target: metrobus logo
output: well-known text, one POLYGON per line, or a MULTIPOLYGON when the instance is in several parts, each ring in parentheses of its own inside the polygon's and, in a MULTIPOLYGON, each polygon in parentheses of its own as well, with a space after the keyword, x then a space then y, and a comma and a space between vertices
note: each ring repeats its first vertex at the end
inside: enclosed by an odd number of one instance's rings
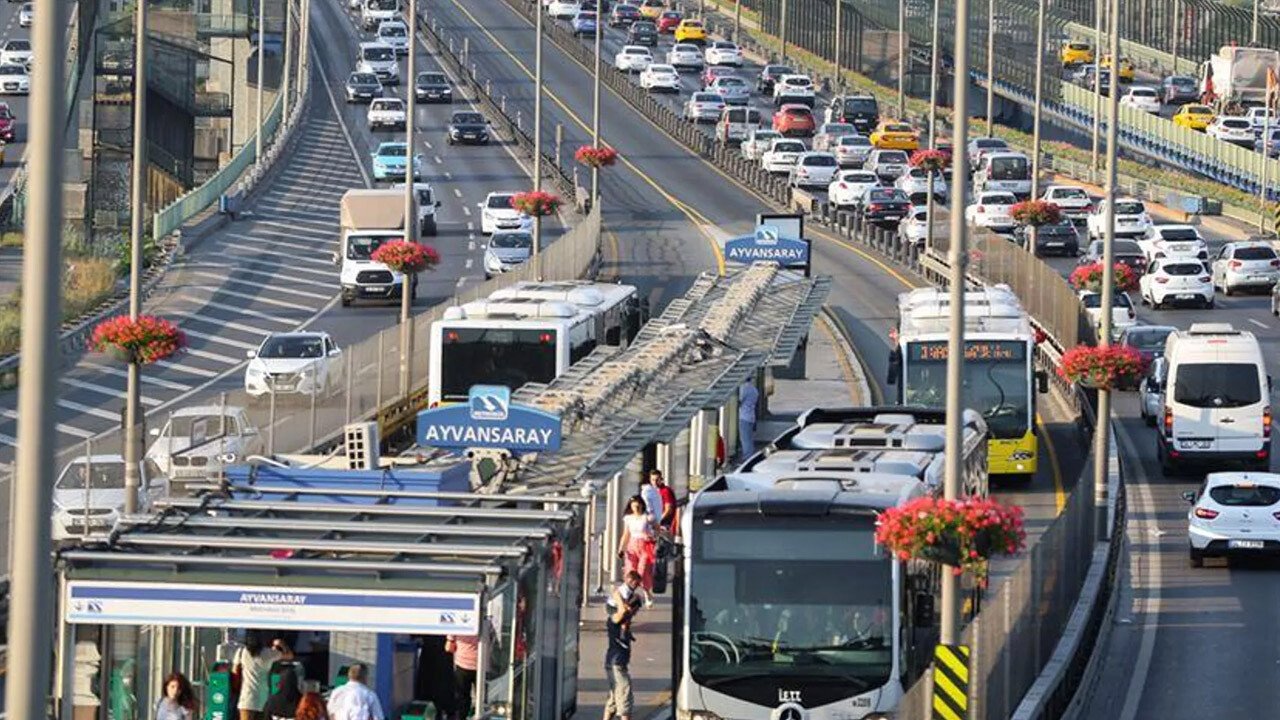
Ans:
POLYGON ((485 385, 475 385, 470 388, 469 395, 470 417, 474 420, 504 421, 508 419, 510 403, 510 389, 505 386, 485 385))

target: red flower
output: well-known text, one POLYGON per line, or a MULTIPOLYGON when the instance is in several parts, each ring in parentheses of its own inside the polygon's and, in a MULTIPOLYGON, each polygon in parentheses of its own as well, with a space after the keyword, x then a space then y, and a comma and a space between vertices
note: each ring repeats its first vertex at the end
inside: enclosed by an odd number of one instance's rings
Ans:
MULTIPOLYGON (((1100 262, 1096 262, 1089 265, 1081 266, 1072 271, 1069 280, 1072 286, 1080 290, 1100 292, 1102 288, 1104 265, 1100 262)), ((1125 292, 1137 289, 1138 285, 1138 279, 1136 273, 1128 266, 1117 262, 1113 269, 1113 279, 1116 289, 1125 292)))
POLYGON ((914 166, 930 172, 937 172, 943 170, 949 165, 951 158, 950 154, 934 149, 921 149, 914 152, 910 158, 910 164, 914 166))
POLYGON ((149 364, 174 356, 186 346, 186 337, 172 322, 153 316, 139 316, 135 321, 126 315, 104 320, 95 327, 89 344, 95 351, 113 354, 125 361, 149 364))
POLYGON ((1028 200, 1017 203, 1011 207, 1010 214, 1013 219, 1020 224, 1026 226, 1038 227, 1044 225, 1050 225, 1059 223, 1061 219, 1061 211, 1057 205, 1043 200, 1028 200))
POLYGON ((432 268, 440 262, 440 256, 434 248, 420 243, 402 240, 395 240, 381 244, 371 255, 372 261, 384 264, 393 271, 405 274, 416 274, 432 268))
POLYGON ((511 201, 511 207, 531 217, 541 217, 554 214, 562 203, 560 198, 552 194, 542 191, 532 191, 516 194, 511 201))
POLYGON ((1067 351, 1062 358, 1059 374, 1069 381, 1101 389, 1112 389, 1122 378, 1137 379, 1145 370, 1145 363, 1140 352, 1130 346, 1117 345, 1103 347, 1079 346, 1067 351))
POLYGON ((968 498, 952 501, 931 497, 923 497, 882 513, 877 520, 876 540, 897 558, 937 559, 936 552, 944 547, 954 552, 957 574, 969 571, 981 577, 985 575, 987 559, 991 553, 1014 554, 1023 546, 1025 539, 1020 508, 1002 505, 987 498, 968 498))
POLYGON ((618 155, 615 149, 608 147, 601 147, 597 148, 589 145, 585 145, 578 148, 575 154, 575 160, 579 163, 588 167, 597 168, 611 166, 615 163, 618 155))

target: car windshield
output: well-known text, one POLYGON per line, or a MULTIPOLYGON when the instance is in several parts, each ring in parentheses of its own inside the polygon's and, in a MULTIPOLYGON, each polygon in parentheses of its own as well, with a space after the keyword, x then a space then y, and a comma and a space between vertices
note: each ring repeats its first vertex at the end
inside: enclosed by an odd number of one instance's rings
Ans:
POLYGON ((1026 157, 1018 155, 991 158, 988 175, 992 180, 1019 180, 1030 179, 1030 163, 1026 157))
POLYGON ((700 22, 691 20, 685 21, 682 24, 685 29, 701 29, 702 26, 700 22))
POLYGON ((1053 199, 1088 199, 1088 195, 1083 189, 1071 187, 1073 188, 1060 188, 1054 190, 1053 199))
POLYGON ((716 85, 719 87, 742 87, 746 85, 746 82, 740 78, 734 77, 722 77, 717 79, 716 85))
POLYGON ((867 193, 867 198, 873 202, 885 202, 901 200, 905 199, 905 195, 900 191, 892 189, 872 189, 867 193))
POLYGON ((807 166, 826 167, 836 167, 838 163, 833 156, 826 154, 807 155, 801 163, 807 166))
POLYGON ((843 174, 840 178, 842 182, 846 182, 858 184, 878 184, 878 178, 874 173, 863 171, 855 171, 843 174))
POLYGON ((863 136, 851 135, 841 136, 838 143, 842 146, 866 147, 870 146, 870 140, 863 136))
MULTIPOLYGON (((1140 247, 1136 242, 1127 240, 1113 242, 1114 254, 1119 255, 1129 255, 1142 256, 1144 254, 1140 247)), ((1100 254, 1102 250, 1101 244, 1098 245, 1100 254)))
POLYGON ((1158 228, 1158 232, 1163 240, 1176 241, 1192 241, 1200 239, 1197 231, 1192 228, 1158 228))
POLYGON ((6 65, 4 66, 0 66, 0 75, 26 75, 26 67, 15 65, 6 65))
POLYGON ((998 139, 980 139, 975 141, 975 148, 981 150, 1003 149, 1008 147, 1005 141, 998 139))
POLYGON ((764 74, 766 75, 776 77, 794 72, 792 67, 780 65, 770 65, 765 67, 764 74))
POLYGON ((1163 273, 1173 276, 1193 276, 1204 272, 1204 267, 1198 263, 1174 263, 1162 266, 1163 273))
POLYGON ((403 102, 398 99, 378 99, 373 102, 371 109, 374 110, 389 110, 393 111, 398 110, 403 110, 403 102))
POLYGON ((496 248, 532 248, 532 236, 527 233, 523 233, 503 232, 494 234, 491 239, 491 245, 496 248))
POLYGON ((631 33, 653 32, 656 29, 653 23, 645 21, 646 22, 637 22, 631 26, 631 33))
POLYGON ((673 11, 669 11, 663 13, 661 17, 664 19, 678 19, 682 16, 677 12, 673 11))
POLYGON ((1158 95, 1155 90, 1148 88, 1133 88, 1130 92, 1134 97, 1154 98, 1158 95))
POLYGON ((841 123, 831 123, 824 126, 824 131, 829 135, 842 135, 854 132, 855 131, 852 125, 841 123))
POLYGON ((404 157, 406 154, 406 149, 404 144, 387 144, 379 147, 378 154, 383 157, 404 157))
POLYGON ((1232 408, 1248 406, 1259 402, 1262 398, 1257 366, 1249 363, 1190 363, 1177 366, 1174 393, 1175 402, 1193 407, 1206 408, 1232 408))
POLYGON ((395 11, 398 7, 398 0, 368 0, 367 5, 366 5, 369 9, 377 11, 395 11))
MULTIPOLYGON (((1082 300, 1084 307, 1090 309, 1099 309, 1101 306, 1101 295, 1097 293, 1091 293, 1084 296, 1082 300)), ((1118 307, 1127 308, 1132 307, 1132 302, 1126 294, 1122 293, 1117 293, 1113 295, 1112 308, 1118 307)))
POLYGON ((407 36, 405 27, 399 24, 390 24, 384 23, 379 28, 378 35, 381 37, 389 37, 398 38, 407 36))
POLYGON ((687 44, 678 44, 673 47, 673 52, 688 53, 698 53, 699 49, 695 46, 687 44))
POLYGON ((1191 89, 1197 87, 1197 82, 1195 78, 1184 76, 1174 76, 1169 79, 1170 84, 1175 87, 1182 89, 1182 88, 1191 89))
POLYGON ((31 48, 29 42, 22 40, 13 40, 6 45, 5 49, 13 51, 30 51, 31 48))
POLYGON ((350 83, 358 85, 369 85, 378 84, 377 78, 374 74, 368 73, 355 73, 350 78, 350 83))
POLYGON ((800 141, 789 141, 776 142, 774 145, 774 150, 778 152, 803 152, 805 148, 804 144, 800 141))
POLYGON ((906 153, 901 151, 888 151, 880 153, 877 159, 878 163, 885 164, 905 164, 908 160, 906 153))
POLYGON ((215 437, 225 434, 234 434, 238 433, 236 419, 231 415, 203 414, 176 417, 172 418, 164 433, 166 437, 183 438, 190 438, 193 443, 203 442, 206 438, 215 437), (226 423, 225 429, 223 425, 224 419, 226 423))
POLYGON ((712 93, 695 93, 692 97, 692 101, 696 103, 717 104, 722 104, 723 100, 719 95, 712 93))
POLYGON ((651 55, 647 49, 639 47, 628 47, 623 50, 624 54, 632 55, 645 56, 651 55))
POLYGON ((1214 111, 1207 106, 1195 105, 1193 106, 1187 106, 1183 109, 1185 113, 1192 114, 1213 115, 1214 111))
POLYGON ((1213 501, 1221 505, 1231 507, 1265 507, 1273 505, 1280 501, 1280 488, 1264 485, 1241 484, 1237 485, 1222 485, 1211 488, 1209 494, 1213 501))
POLYGON ((369 47, 364 49, 363 54, 363 58, 368 61, 381 62, 394 60, 395 56, 393 49, 385 47, 369 47))
POLYGON ((476 113, 465 112, 463 113, 456 113, 453 117, 452 122, 455 124, 484 124, 485 121, 483 115, 476 113))
POLYGON ((56 489, 67 490, 83 490, 87 484, 90 490, 121 489, 125 488, 124 469, 124 463, 119 461, 106 460, 92 463, 76 462, 66 468, 56 484, 56 489))
POLYGON ((1143 351, 1154 351, 1163 349, 1167 338, 1173 330, 1172 328, 1162 328, 1152 327, 1150 328, 1138 328, 1128 331, 1125 335, 1125 343, 1130 346, 1143 351))
POLYGON ((596 13, 593 11, 583 11, 577 14, 577 20, 583 20, 594 21, 596 18, 596 13))
POLYGON ((1141 202, 1133 201, 1121 201, 1116 203, 1115 213, 1121 215, 1137 215, 1145 212, 1145 207, 1141 202))
POLYGON ((488 197, 486 207, 490 209, 512 209, 511 202, 513 195, 503 194, 499 195, 492 195, 488 197))
POLYGON ((914 131, 911 126, 906 124, 891 124, 884 127, 884 132, 899 133, 910 133, 914 131))
POLYGON ((982 196, 980 204, 985 205, 1012 205, 1017 202, 1014 195, 1005 193, 997 193, 982 196))
POLYGON ((448 83, 445 75, 441 73, 433 73, 429 72, 419 74, 418 81, 420 84, 433 85, 443 85, 448 83))
POLYGON ((806 107, 785 107, 783 110, 783 114, 793 117, 810 117, 811 113, 806 107))
POLYGON ((1088 44, 1082 43, 1072 43, 1068 45, 1071 50, 1080 51, 1087 51, 1092 47, 1088 44))
POLYGON ((794 77, 786 79, 785 84, 794 87, 809 87, 811 83, 810 79, 806 77, 794 77))
POLYGON ((727 50, 735 50, 737 46, 730 42, 717 41, 713 45, 714 49, 727 50))
POLYGON ((400 239, 382 236, 371 236, 349 235, 347 239, 347 247, 346 258, 353 260, 370 260, 373 252, 385 242, 400 239))
POLYGON ((1234 253, 1234 259, 1239 260, 1272 260, 1276 258, 1276 252, 1270 248, 1261 246, 1247 247, 1237 248, 1234 253))
POLYGON ((1249 121, 1241 119, 1223 119, 1221 122, 1222 126, 1233 129, 1248 129, 1250 125, 1249 121))
POLYGON ((649 71, 654 74, 676 74, 676 72, 672 66, 668 65, 649 65, 649 71))
POLYGON ((318 358, 323 356, 323 339, 317 336, 276 336, 267 339, 258 351, 258 357, 266 359, 277 359, 318 358))

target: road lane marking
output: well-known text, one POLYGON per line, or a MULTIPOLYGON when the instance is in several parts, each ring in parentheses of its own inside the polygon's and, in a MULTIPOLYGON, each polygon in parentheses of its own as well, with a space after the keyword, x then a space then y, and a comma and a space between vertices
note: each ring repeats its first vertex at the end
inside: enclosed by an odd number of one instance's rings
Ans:
POLYGON ((1248 321, 1258 327, 1264 329, 1269 329, 1269 326, 1266 324, 1253 318, 1247 318, 1248 321))
POLYGON ((472 214, 471 208, 467 205, 464 204, 462 207, 463 207, 463 211, 466 216, 470 217, 472 214))
MULTIPOLYGON (((61 423, 56 423, 55 428, 57 431, 80 439, 87 439, 93 437, 94 433, 61 423)), ((12 409, 6 408, 0 408, 0 415, 17 421, 18 417, 18 413, 12 409)), ((118 398, 120 393, 115 393, 118 398)), ((118 422, 119 418, 117 415, 116 419, 118 422)), ((3 440, 5 443, 9 440, 3 440)), ((2 436, 6 438, 9 436, 2 436)))
POLYGON ((190 295, 180 295, 181 298, 195 304, 202 304, 203 306, 225 311, 234 314, 239 314, 254 317, 273 322, 289 325, 296 324, 291 320, 282 318, 258 311, 217 302, 210 300, 205 300, 199 299, 190 295))
POLYGON ((116 422, 120 422, 120 417, 119 413, 107 411, 103 409, 82 404, 74 401, 64 399, 60 399, 55 402, 60 407, 116 422))
POLYGON ((459 188, 455 187, 454 186, 453 190, 455 197, 460 198, 462 197, 462 194, 459 188))
MULTIPOLYGON (((161 388, 183 392, 191 390, 192 386, 155 377, 142 372, 140 379, 143 385, 153 385, 161 388)), ((114 367, 87 361, 83 364, 95 371, 127 379, 128 373, 124 370, 114 367)))
POLYGON ((218 376, 217 372, 206 370, 202 368, 175 363, 171 361, 157 361, 156 365, 180 372, 183 372, 207 378, 213 378, 218 376))
POLYGON ((229 276, 222 276, 215 273, 194 271, 191 274, 218 280, 229 284, 244 285, 261 288, 266 291, 286 294, 325 301, 326 302, 332 298, 333 294, 323 294, 276 286, 266 286, 259 282, 239 279, 229 276))
POLYGON ((257 295, 229 290, 224 287, 207 285, 186 285, 185 288, 191 290, 204 290, 216 295, 223 295, 247 300, 257 303, 261 303, 287 309, 306 311, 314 310, 311 306, 274 299, 257 295))
MULTIPOLYGON (((223 247, 257 255, 263 254, 285 258, 295 262, 299 261, 317 265, 322 265, 329 268, 333 267, 332 261, 327 259, 307 257, 301 257, 294 253, 271 250, 263 247, 252 247, 237 243, 223 243, 223 247)), ((230 235, 238 239, 254 242, 254 238, 244 236, 230 235)))
POLYGON ((271 331, 232 321, 212 317, 208 317, 193 311, 188 311, 170 314, 174 316, 184 318, 184 331, 186 323, 195 322, 200 322, 224 328, 234 329, 253 335, 259 335, 265 337, 271 334, 271 331))
POLYGON ((252 350, 257 349, 258 345, 243 342, 224 337, 213 335, 192 330, 184 326, 183 331, 185 335, 197 338, 211 342, 219 343, 236 347, 242 350, 252 350))
MULTIPOLYGON (((64 376, 59 381, 60 383, 110 397, 114 399, 120 399, 123 393, 123 389, 118 387, 108 387, 64 376)), ((160 401, 148 396, 140 395, 140 402, 145 405, 152 406, 158 406, 160 401)))
POLYGON ((262 276, 274 280, 285 280, 289 282, 325 288, 332 288, 336 285, 338 276, 336 272, 332 273, 332 282, 323 282, 310 278, 305 278, 281 272, 272 272, 243 267, 235 264, 217 263, 204 263, 192 267, 225 270, 229 272, 228 277, 244 274, 262 276))
MULTIPOLYGON (((1153 658, 1158 629, 1162 587, 1161 546, 1155 541, 1154 556, 1138 566, 1146 568, 1148 576, 1141 586, 1146 588, 1142 611, 1144 618, 1138 654, 1130 673, 1128 686, 1118 720, 1134 720, 1139 709, 1153 658)), ((1137 491, 1136 496, 1138 501, 1134 517, 1147 517, 1158 528, 1156 508, 1151 494, 1150 481, 1141 462, 1128 465, 1136 475, 1126 480, 1126 487, 1137 491)), ((1112 423, 1118 442, 1126 447, 1123 454, 1135 458, 1140 457, 1122 423, 1112 423)), ((1132 578, 1133 587, 1138 587, 1138 578, 1132 578)))
POLYGON ((198 357, 221 363, 234 365, 243 362, 243 358, 235 357, 231 357, 203 350, 194 349, 188 348, 185 352, 195 357, 198 357))

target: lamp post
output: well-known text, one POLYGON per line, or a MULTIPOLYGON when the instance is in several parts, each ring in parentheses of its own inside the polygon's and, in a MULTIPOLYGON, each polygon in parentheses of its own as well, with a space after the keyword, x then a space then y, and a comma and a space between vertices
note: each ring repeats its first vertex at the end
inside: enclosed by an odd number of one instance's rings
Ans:
MULTIPOLYGON (((406 120, 405 125, 406 153, 404 207, 404 233, 406 242, 414 242, 416 238, 418 215, 415 209, 415 154, 414 135, 416 119, 416 110, 417 0, 408 0, 409 33, 406 88, 406 120)), ((400 351, 400 387, 402 395, 407 397, 411 389, 412 377, 413 323, 411 319, 411 309, 416 281, 416 275, 412 284, 408 274, 401 273, 401 295, 400 322, 401 326, 400 351)))
POLYGON ((256 80, 257 84, 256 95, 256 125, 255 148, 255 165, 261 165, 263 153, 263 94, 265 55, 264 49, 265 39, 265 0, 258 0, 258 36, 256 80))
POLYGON ((1095 0, 1095 16, 1093 66, 1093 87, 1094 91, 1091 136, 1091 169, 1095 174, 1099 169, 1099 148, 1101 101, 1101 82, 1100 78, 1103 17, 1106 6, 1103 0, 1095 0))
POLYGON ((1253 0, 1252 7, 1251 40, 1252 45, 1257 46, 1259 35, 1259 10, 1260 0, 1253 0))
MULTIPOLYGON (((600 118, 601 74, 602 32, 600 18, 597 13, 594 38, 594 63, 592 109, 592 123, 591 130, 593 148, 600 149, 600 118)), ((599 189, 599 168, 594 165, 591 169, 591 183, 590 202, 593 209, 599 207, 600 196, 599 189)))
POLYGON ((898 5, 898 114, 899 119, 905 119, 906 115, 905 94, 908 43, 905 30, 906 18, 906 7, 905 0, 899 0, 898 5))
MULTIPOLYGON (((1039 197, 1041 162, 1041 147, 1042 143, 1041 126, 1043 98, 1044 74, 1043 70, 1045 61, 1044 55, 1046 0, 1039 0, 1035 63, 1035 102, 1033 120, 1032 169, 1030 198, 1033 200, 1039 197)), ((1034 255, 1037 243, 1038 225, 1031 228, 1030 241, 1027 245, 1028 251, 1034 255)))
POLYGON ((993 137, 994 131, 994 61, 995 39, 995 0, 988 0, 987 27, 987 43, 986 66, 987 85, 986 94, 986 137, 993 137))
POLYGON ((281 100, 281 106, 280 127, 289 116, 290 96, 292 76, 290 70, 292 59, 292 43, 291 36, 293 21, 293 0, 284 0, 285 22, 284 45, 284 56, 281 73, 282 77, 281 100))
POLYGON ((834 39, 833 57, 835 69, 835 75, 837 90, 843 88, 842 61, 842 10, 842 0, 835 0, 834 39))
MULTIPOLYGON (((134 321, 140 315, 145 211, 147 188, 146 91, 146 21, 145 2, 138 2, 135 7, 135 26, 133 114, 133 165, 131 169, 131 218, 129 284, 129 316, 134 321)), ((124 461, 125 491, 124 509, 126 513, 136 513, 140 485, 141 439, 137 436, 140 419, 140 364, 132 358, 127 366, 124 461)))
MULTIPOLYGON (((540 191, 542 187, 542 105, 544 88, 543 81, 543 17, 545 10, 538 6, 535 23, 535 79, 534 132, 533 185, 535 191, 540 191)), ((534 231, 532 257, 540 263, 542 221, 540 216, 535 216, 534 221, 534 231)))
POLYGON ((788 40, 788 16, 789 0, 781 0, 780 29, 781 55, 780 62, 785 64, 787 56, 788 40))
POLYGON ((938 89, 939 59, 939 40, 940 0, 934 0, 933 5, 931 46, 930 57, 930 103, 928 121, 928 145, 931 149, 936 147, 937 93, 938 89))

